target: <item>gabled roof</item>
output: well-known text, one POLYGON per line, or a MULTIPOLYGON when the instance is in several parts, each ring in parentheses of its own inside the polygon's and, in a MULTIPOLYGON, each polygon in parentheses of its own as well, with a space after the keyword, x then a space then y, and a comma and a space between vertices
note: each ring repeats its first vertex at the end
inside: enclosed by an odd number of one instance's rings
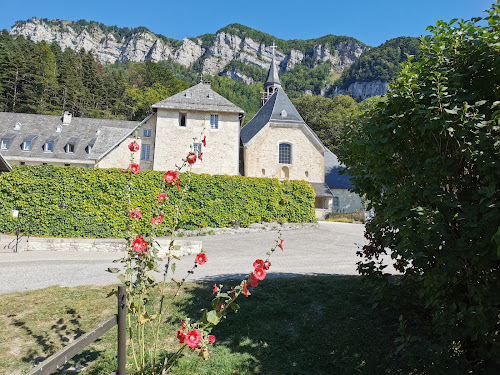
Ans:
POLYGON ((153 105, 152 108, 157 109, 163 109, 190 110, 214 112, 237 113, 244 114, 243 110, 211 89, 210 84, 204 83, 200 83, 153 105))
POLYGON ((325 175, 325 181, 328 187, 336 189, 349 189, 355 187, 350 181, 350 176, 345 174, 338 174, 341 170, 345 169, 345 165, 341 164, 336 155, 329 150, 327 150, 324 155, 325 175))
POLYGON ((312 186, 315 192, 316 197, 320 198, 321 197, 333 197, 333 195, 327 184, 323 182, 319 182, 321 183, 311 183, 312 186))
POLYGON ((10 165, 4 158, 1 153, 0 155, 0 173, 3 172, 8 172, 12 171, 12 167, 10 165))
POLYGON ((303 127, 304 130, 311 140, 320 148, 324 148, 323 144, 314 132, 309 128, 300 115, 286 94, 283 89, 279 88, 260 109, 257 113, 240 131, 240 136, 244 147, 263 130, 265 126, 269 123, 303 127))
POLYGON ((35 158, 72 160, 82 162, 86 160, 99 160, 122 140, 124 135, 131 135, 140 123, 133 121, 113 120, 73 117, 68 125, 63 125, 60 116, 0 112, 0 138, 9 137, 9 149, 2 150, 3 156, 9 159, 13 158, 35 158), (32 144, 31 151, 23 151, 21 146, 24 141, 31 139, 32 144), (46 142, 53 142, 53 152, 45 152, 43 148, 46 142), (91 143, 99 143, 99 148, 94 149, 89 154, 86 149, 91 143), (75 145, 73 153, 67 153, 64 147, 68 144, 75 145), (16 123, 22 124, 19 130, 13 130, 16 123))

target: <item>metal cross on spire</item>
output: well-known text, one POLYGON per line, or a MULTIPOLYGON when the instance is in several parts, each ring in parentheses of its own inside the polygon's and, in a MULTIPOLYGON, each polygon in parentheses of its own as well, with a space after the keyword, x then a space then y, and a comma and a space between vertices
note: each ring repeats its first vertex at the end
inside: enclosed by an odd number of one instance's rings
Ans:
POLYGON ((273 40, 271 47, 272 49, 272 56, 274 59, 275 55, 275 48, 277 47, 274 42, 273 40))

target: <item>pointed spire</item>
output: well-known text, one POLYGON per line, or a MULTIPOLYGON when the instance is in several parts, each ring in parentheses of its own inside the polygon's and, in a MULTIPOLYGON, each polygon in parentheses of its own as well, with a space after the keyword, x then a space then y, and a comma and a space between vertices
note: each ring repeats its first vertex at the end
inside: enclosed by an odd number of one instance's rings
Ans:
POLYGON ((275 62, 275 50, 276 46, 273 40, 272 49, 272 59, 271 63, 266 80, 264 84, 264 91, 263 96, 261 100, 261 108, 265 103, 278 89, 282 87, 279 78, 278 70, 277 66, 275 62))

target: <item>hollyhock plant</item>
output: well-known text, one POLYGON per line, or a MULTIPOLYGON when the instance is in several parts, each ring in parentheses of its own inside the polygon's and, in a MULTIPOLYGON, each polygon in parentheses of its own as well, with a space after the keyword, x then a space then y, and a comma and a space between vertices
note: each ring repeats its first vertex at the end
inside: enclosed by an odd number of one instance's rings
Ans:
POLYGON ((151 218, 151 223, 154 225, 160 225, 162 223, 163 219, 163 214, 159 214, 159 215, 160 216, 151 218))
POLYGON ((254 269, 253 274, 257 280, 264 280, 266 276, 266 272, 264 268, 260 266, 254 269))
POLYGON ((166 183, 173 183, 178 180, 178 173, 177 171, 169 170, 164 175, 164 179, 166 183))
POLYGON ((206 263, 207 259, 207 257, 205 253, 199 253, 196 257, 196 263, 199 263, 197 264, 202 265, 206 263))
POLYGON ((160 202, 164 201, 166 197, 166 193, 161 193, 157 195, 158 202, 159 200, 160 202))
POLYGON ((216 283, 215 285, 214 283, 213 288, 213 294, 217 293, 219 290, 216 283))
POLYGON ((281 240, 279 244, 280 249, 283 251, 283 244, 284 240, 281 240))
POLYGON ((130 169, 132 173, 137 174, 140 172, 140 168, 139 164, 135 163, 131 163, 133 164, 130 164, 130 169))
POLYGON ((135 219, 140 219, 142 216, 142 214, 140 210, 132 210, 129 212, 130 218, 135 219))
POLYGON ((121 168, 121 173, 128 173, 128 169, 123 168, 122 170, 121 168))
POLYGON ((200 161, 203 161, 202 156, 203 158, 203 153, 200 153, 198 157, 200 161))
POLYGON ((253 287, 257 287, 258 285, 258 281, 254 275, 253 273, 249 276, 248 281, 249 281, 251 286, 253 287))
POLYGON ((186 336, 184 333, 179 330, 177 332, 177 338, 178 338, 180 343, 183 344, 185 342, 186 336))
POLYGON ((216 337, 213 335, 208 335, 208 337, 207 338, 210 344, 214 344, 216 340, 216 337))
POLYGON ((253 264, 254 269, 258 267, 263 267, 264 265, 264 260, 260 259, 257 259, 253 264))
POLYGON ((199 330, 195 329, 189 331, 186 336, 185 339, 186 345, 192 348, 196 348, 200 342, 202 337, 202 336, 199 330))
POLYGON ((195 153, 193 152, 189 152, 187 156, 186 160, 188 163, 189 164, 194 164, 196 161, 197 157, 195 153))
POLYGON ((247 287, 247 283, 244 283, 243 286, 243 293, 244 293, 247 298, 249 294, 249 292, 247 287))
POLYGON ((204 147, 206 147, 206 137, 205 135, 202 141, 204 147))
POLYGON ((137 152, 139 149, 139 144, 135 141, 134 141, 130 143, 128 147, 131 152, 137 152))
POLYGON ((137 236, 133 242, 132 241, 132 246, 135 252, 145 252, 147 249, 149 245, 148 242, 144 241, 143 237, 141 235, 137 235, 137 236))

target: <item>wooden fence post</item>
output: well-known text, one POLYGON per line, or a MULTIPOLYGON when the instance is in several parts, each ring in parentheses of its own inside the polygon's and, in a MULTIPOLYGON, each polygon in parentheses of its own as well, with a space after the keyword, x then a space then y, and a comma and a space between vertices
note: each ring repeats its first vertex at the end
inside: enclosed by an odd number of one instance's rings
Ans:
POLYGON ((125 285, 119 285, 118 288, 118 338, 118 375, 126 375, 126 315, 127 311, 126 300, 126 290, 125 285))

